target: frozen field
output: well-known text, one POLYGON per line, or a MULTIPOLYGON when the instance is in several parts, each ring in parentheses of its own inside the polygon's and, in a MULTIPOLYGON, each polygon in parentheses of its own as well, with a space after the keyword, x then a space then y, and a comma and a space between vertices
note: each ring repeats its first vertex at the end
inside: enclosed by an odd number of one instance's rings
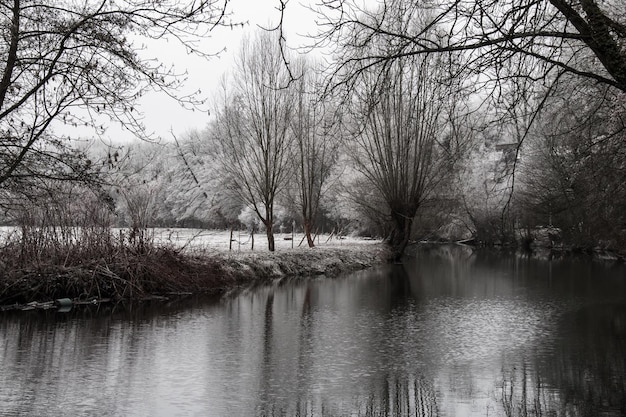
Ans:
MULTIPOLYGON (((238 251, 242 252, 252 250, 252 240, 250 234, 245 231, 234 231, 232 235, 232 242, 230 242, 230 231, 224 231, 201 229, 173 228, 148 228, 147 237, 153 239, 156 243, 169 245, 190 250, 219 251, 228 251, 232 246, 232 251, 238 251)), ((347 236, 340 237, 323 234, 315 237, 315 244, 319 247, 334 247, 359 245, 377 243, 381 241, 347 236)), ((293 234, 293 240, 291 233, 276 233, 275 238, 276 251, 289 250, 308 247, 302 233, 293 234)), ((267 238, 264 232, 257 232, 254 236, 254 251, 267 251, 267 238)), ((11 237, 16 237, 19 233, 19 228, 4 225, 0 229, 0 243, 11 237)), ((113 234, 125 233, 127 229, 113 229, 113 234)))
MULTIPOLYGON (((229 250, 230 231, 222 231, 199 229, 164 228, 151 229, 155 242, 163 243, 185 248, 211 250, 229 250)), ((328 247, 369 244, 380 242, 379 240, 375 240, 346 236, 338 237, 326 234, 315 237, 315 245, 319 247, 328 247)), ((306 248, 307 244, 302 233, 292 235, 291 233, 276 233, 275 238, 275 244, 276 250, 289 250, 297 248, 306 248)), ((251 251, 252 241, 250 234, 245 231, 234 231, 232 235, 232 251, 251 251)), ((254 251, 260 251, 267 250, 267 238, 264 232, 257 232, 254 236, 254 251)))

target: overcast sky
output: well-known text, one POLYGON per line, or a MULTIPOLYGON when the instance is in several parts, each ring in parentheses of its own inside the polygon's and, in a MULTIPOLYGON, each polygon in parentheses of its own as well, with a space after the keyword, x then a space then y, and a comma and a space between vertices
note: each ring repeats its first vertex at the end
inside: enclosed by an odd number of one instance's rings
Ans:
MULTIPOLYGON (((229 4, 233 13, 231 17, 233 21, 247 22, 244 28, 217 28, 210 39, 206 39, 204 46, 206 50, 217 51, 226 48, 219 56, 208 61, 197 57, 189 57, 183 49, 173 42, 159 46, 158 56, 165 64, 174 64, 178 72, 188 71, 189 78, 186 84, 186 92, 201 89, 203 97, 211 98, 221 75, 232 68, 233 57, 237 52, 243 35, 257 29, 258 25, 266 26, 277 23, 280 15, 276 8, 280 2, 276 0, 231 0, 229 4)), ((140 109, 144 112, 146 128, 165 139, 171 138, 170 129, 180 136, 190 129, 203 129, 208 121, 208 114, 204 112, 186 110, 173 100, 161 94, 152 93, 142 99, 140 109)), ((305 40, 299 36, 315 31, 314 16, 311 11, 302 5, 310 2, 307 0, 289 0, 285 25, 289 46, 297 46, 305 40)), ((122 136, 110 139, 125 141, 130 138, 130 134, 119 132, 112 126, 106 136, 122 136)))

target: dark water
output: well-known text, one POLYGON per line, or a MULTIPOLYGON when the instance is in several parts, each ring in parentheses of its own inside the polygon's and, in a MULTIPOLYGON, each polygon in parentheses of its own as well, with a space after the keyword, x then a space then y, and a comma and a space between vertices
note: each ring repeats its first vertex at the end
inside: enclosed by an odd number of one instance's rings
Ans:
POLYGON ((0 415, 258 416, 615 416, 626 415, 626 275, 624 267, 577 260, 548 262, 509 255, 470 252, 458 247, 440 247, 408 260, 404 265, 389 266, 340 278, 290 282, 251 290, 227 299, 184 306, 159 304, 129 311, 14 314, 0 316, 0 415))

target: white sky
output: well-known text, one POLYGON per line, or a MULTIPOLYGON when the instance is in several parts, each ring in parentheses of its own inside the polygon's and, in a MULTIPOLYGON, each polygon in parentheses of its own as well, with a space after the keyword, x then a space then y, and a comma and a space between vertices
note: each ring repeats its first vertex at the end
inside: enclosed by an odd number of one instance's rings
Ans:
MULTIPOLYGON (((203 97, 211 100, 219 80, 223 73, 229 71, 233 64, 233 57, 237 53, 242 36, 257 29, 258 25, 267 27, 278 22, 280 15, 277 9, 278 0, 230 0, 230 5, 232 12, 231 21, 236 22, 248 22, 244 28, 216 28, 212 37, 203 42, 202 47, 208 51, 218 51, 225 47, 226 51, 209 61, 198 57, 190 56, 174 42, 159 45, 156 55, 165 65, 174 64, 178 73, 188 71, 188 79, 185 85, 185 91, 195 91, 200 88, 203 97)), ((179 136, 190 130, 204 128, 209 120, 207 112, 185 110, 174 100, 162 94, 150 93, 141 99, 139 109, 144 115, 144 122, 149 132, 154 132, 163 139, 171 138, 170 130, 179 136)), ((299 46, 306 41, 301 35, 315 32, 314 14, 302 4, 314 4, 316 0, 290 0, 286 8, 285 27, 288 44, 293 47, 299 46)), ((103 138, 117 142, 125 142, 132 139, 132 135, 116 126, 110 126, 103 138)), ((153 51, 147 50, 147 56, 154 55, 153 51)))

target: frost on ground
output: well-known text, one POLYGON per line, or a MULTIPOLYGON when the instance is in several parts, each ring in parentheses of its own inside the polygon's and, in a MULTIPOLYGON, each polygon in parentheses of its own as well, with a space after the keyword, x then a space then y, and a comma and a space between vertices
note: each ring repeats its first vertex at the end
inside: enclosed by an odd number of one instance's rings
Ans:
POLYGON ((386 253, 380 240, 376 240, 345 236, 318 235, 315 240, 315 248, 309 248, 302 234, 275 234, 275 252, 269 252, 267 248, 267 236, 258 232, 254 237, 254 250, 252 250, 252 238, 249 233, 236 231, 231 235, 229 231, 217 231, 194 229, 154 229, 152 237, 157 244, 169 245, 182 249, 185 253, 202 256, 210 256, 218 259, 225 269, 234 276, 247 276, 249 280, 279 278, 287 276, 327 275, 332 276, 344 272, 367 268, 385 261, 386 253))
MULTIPOLYGON (((157 244, 192 252, 202 251, 209 252, 256 252, 260 253, 267 252, 267 236, 262 232, 254 233, 254 250, 252 246, 252 238, 249 232, 243 231, 233 231, 232 240, 230 231, 182 228, 152 228, 143 233, 147 241, 157 244)), ((356 237, 324 234, 315 236, 315 248, 337 248, 344 249, 377 243, 381 241, 356 237)), ((304 249, 309 249, 303 234, 279 233, 275 235, 275 247, 277 251, 304 249)), ((20 227, 8 226, 0 226, 0 244, 12 239, 20 239, 20 227)), ((63 228, 63 238, 67 239, 72 233, 76 239, 81 235, 80 228, 71 228, 63 228)), ((112 235, 116 237, 129 237, 129 228, 111 228, 112 235)))
MULTIPOLYGON (((231 231, 221 231, 201 229, 166 228, 150 229, 149 235, 154 239, 155 243, 168 244, 188 250, 228 251, 232 248, 231 252, 252 252, 252 238, 249 232, 243 231, 233 231, 231 240, 231 231)), ((340 236, 325 234, 315 236, 315 248, 348 248, 363 245, 370 245, 381 241, 348 236, 340 236)), ((303 234, 279 233, 274 235, 276 251, 303 249, 309 249, 303 234)), ((267 236, 262 232, 256 232, 254 236, 254 252, 267 252, 267 236)))
POLYGON ((300 245, 301 235, 280 234, 276 236, 276 252, 268 252, 265 234, 256 234, 254 251, 251 236, 236 232, 231 240, 230 232, 186 229, 153 229, 143 233, 140 241, 129 242, 128 229, 119 229, 99 235, 93 242, 88 230, 70 229, 57 242, 53 231, 42 230, 41 236, 52 239, 39 244, 31 244, 32 238, 21 239, 19 228, 3 228, 0 245, 0 267, 5 273, 0 282, 0 306, 68 298, 80 300, 105 299, 143 299, 153 296, 168 296, 172 294, 221 294, 234 288, 267 282, 286 277, 323 275, 330 276, 370 267, 384 262, 387 258, 385 247, 378 241, 350 237, 341 239, 329 236, 319 236, 313 249, 304 244, 300 245))

